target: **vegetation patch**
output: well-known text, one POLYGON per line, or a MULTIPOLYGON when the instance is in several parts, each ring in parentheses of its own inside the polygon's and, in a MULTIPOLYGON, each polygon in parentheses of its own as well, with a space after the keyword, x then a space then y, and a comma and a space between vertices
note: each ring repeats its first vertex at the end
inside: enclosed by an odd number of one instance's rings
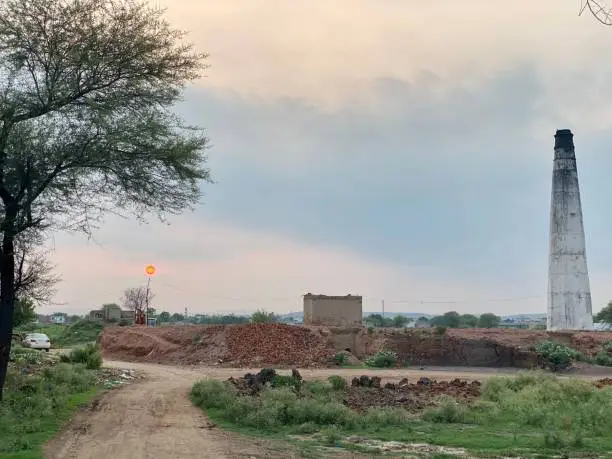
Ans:
MULTIPOLYGON (((423 404, 406 404, 407 409, 391 406, 398 397, 390 397, 388 405, 353 410, 346 402, 357 389, 363 394, 388 391, 389 382, 378 389, 347 386, 342 377, 332 377, 327 381, 303 381, 298 392, 293 387, 266 384, 259 392, 249 395, 230 382, 207 380, 196 383, 191 390, 191 398, 194 404, 202 408, 219 425, 255 435, 288 436, 298 442, 313 442, 323 448, 330 446, 369 451, 383 448, 391 453, 414 451, 415 444, 435 447, 431 454, 449 454, 453 451, 467 451, 471 456, 494 457, 512 456, 531 457, 591 457, 612 451, 612 419, 608 415, 612 410, 612 387, 599 388, 589 382, 573 379, 563 379, 541 373, 526 373, 511 377, 493 377, 481 387, 451 382, 447 383, 448 388, 470 390, 478 387, 478 398, 466 398, 448 391, 423 404)), ((421 381, 405 392, 406 396, 417 391, 418 384, 435 386, 435 381, 421 381)))
POLYGON ((0 430, 1 434, 0 449, 0 459, 35 459, 42 458, 42 446, 55 435, 70 418, 74 410, 87 404, 99 391, 99 372, 87 369, 86 363, 75 363, 57 362, 53 357, 40 352, 15 346, 11 352, 11 356, 3 400, 0 404, 0 430))
POLYGON ((386 350, 377 352, 374 356, 369 357, 364 361, 365 367, 380 368, 392 368, 397 365, 398 357, 397 353, 392 351, 386 350))
POLYGON ((46 325, 34 324, 29 324, 18 327, 15 331, 21 333, 44 333, 49 337, 53 348, 64 348, 95 342, 105 326, 102 321, 87 319, 81 319, 70 325, 60 325, 50 324, 46 325))

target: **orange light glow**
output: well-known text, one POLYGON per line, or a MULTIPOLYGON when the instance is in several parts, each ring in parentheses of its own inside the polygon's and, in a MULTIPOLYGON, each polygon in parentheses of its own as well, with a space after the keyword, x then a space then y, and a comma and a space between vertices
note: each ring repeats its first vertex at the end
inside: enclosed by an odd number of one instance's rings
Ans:
POLYGON ((147 275, 151 276, 155 274, 156 270, 155 266, 151 265, 147 265, 149 266, 146 266, 145 271, 147 275))

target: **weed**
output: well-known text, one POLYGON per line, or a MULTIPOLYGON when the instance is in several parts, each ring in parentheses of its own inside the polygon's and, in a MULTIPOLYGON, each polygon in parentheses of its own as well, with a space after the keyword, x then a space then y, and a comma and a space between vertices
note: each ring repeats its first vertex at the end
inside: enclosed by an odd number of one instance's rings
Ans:
POLYGON ((595 359, 595 363, 602 366, 612 366, 612 356, 606 352, 601 352, 596 355, 595 359))
POLYGON ((580 353, 569 347, 549 340, 547 341, 542 341, 535 346, 535 351, 542 360, 545 365, 554 371, 562 370, 568 368, 576 360, 580 360, 580 353))
POLYGON ((66 363, 75 363, 84 364, 87 369, 100 369, 102 365, 102 357, 99 349, 96 344, 90 343, 83 347, 74 349, 67 355, 61 355, 60 360, 66 363))
POLYGON ((373 356, 367 358, 364 363, 367 367, 382 368, 391 368, 396 366, 398 358, 397 353, 390 351, 379 351, 373 356))
POLYGON ((441 326, 437 326, 436 329, 436 334, 440 336, 445 335, 447 330, 447 327, 441 326))
POLYGON ((329 382, 332 386, 334 390, 344 390, 346 386, 346 380, 342 377, 335 375, 333 375, 328 378, 329 382))
POLYGON ((344 365, 347 361, 348 360, 348 356, 343 352, 339 352, 335 354, 334 359, 337 365, 344 365))

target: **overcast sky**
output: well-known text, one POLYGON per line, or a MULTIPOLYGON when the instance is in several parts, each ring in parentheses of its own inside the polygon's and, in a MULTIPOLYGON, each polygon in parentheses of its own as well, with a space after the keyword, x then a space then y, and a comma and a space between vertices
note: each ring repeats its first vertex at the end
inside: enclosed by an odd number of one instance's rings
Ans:
POLYGON ((208 160, 217 184, 204 187, 205 197, 197 212, 173 219, 170 226, 154 222, 147 226, 110 218, 91 242, 80 236, 54 235, 54 257, 63 278, 56 300, 64 304, 43 309, 82 312, 119 299, 125 288, 145 283, 144 266, 152 262, 159 270, 152 282, 157 310, 201 312, 242 311, 264 308, 279 313, 300 310, 303 293, 362 294, 368 311, 380 309, 383 299, 388 311, 531 313, 546 311, 548 221, 554 130, 568 127, 574 131, 586 229, 587 252, 595 312, 612 298, 612 179, 612 84, 612 31, 586 15, 579 17, 576 1, 417 0, 182 0, 168 2, 168 18, 176 27, 187 30, 199 50, 210 53, 208 75, 188 90, 178 111, 188 121, 206 127, 211 140, 208 160))

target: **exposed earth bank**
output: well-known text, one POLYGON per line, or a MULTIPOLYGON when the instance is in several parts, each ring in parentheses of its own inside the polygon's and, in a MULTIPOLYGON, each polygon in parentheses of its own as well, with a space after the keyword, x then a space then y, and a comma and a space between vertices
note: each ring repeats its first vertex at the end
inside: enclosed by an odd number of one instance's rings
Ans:
POLYGON ((310 368, 335 366, 334 355, 341 350, 361 359, 382 349, 397 351, 400 365, 417 365, 533 368, 538 364, 534 347, 538 342, 551 339, 571 347, 589 356, 594 356, 605 348, 606 344, 612 341, 612 332, 552 332, 529 330, 495 329, 449 329, 443 332, 433 329, 377 329, 373 331, 362 328, 347 329, 322 327, 308 327, 278 324, 194 326, 190 325, 152 328, 140 327, 106 327, 98 340, 105 358, 128 361, 194 365, 216 365, 234 367, 260 367, 265 366, 310 368))

